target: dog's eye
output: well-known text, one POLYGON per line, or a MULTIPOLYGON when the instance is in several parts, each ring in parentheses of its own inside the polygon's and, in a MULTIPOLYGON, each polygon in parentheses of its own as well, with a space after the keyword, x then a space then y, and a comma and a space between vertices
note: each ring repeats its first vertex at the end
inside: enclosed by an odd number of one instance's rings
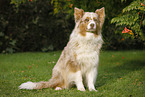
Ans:
POLYGON ((88 20, 90 19, 85 19, 86 22, 90 21, 88 20))
POLYGON ((94 21, 99 21, 96 19, 94 19, 94 21))

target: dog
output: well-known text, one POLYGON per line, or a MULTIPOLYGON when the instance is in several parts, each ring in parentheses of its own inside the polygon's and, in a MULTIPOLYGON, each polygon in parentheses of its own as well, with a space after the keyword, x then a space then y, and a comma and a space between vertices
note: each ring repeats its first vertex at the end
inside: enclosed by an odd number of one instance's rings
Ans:
POLYGON ((62 52, 59 59, 53 69, 52 76, 52 77, 49 81, 45 82, 44 81, 38 82, 30 82, 22 83, 19 87, 19 89, 36 89, 49 88, 53 88, 56 90, 69 89, 74 85, 76 85, 77 89, 77 90, 84 91, 85 91, 85 86, 86 87, 88 87, 89 91, 97 91, 94 85, 96 81, 98 64, 99 64, 99 52, 102 46, 103 42, 102 36, 101 32, 102 28, 105 18, 105 8, 98 9, 94 12, 84 12, 84 10, 75 7, 74 10, 75 23, 75 27, 70 36, 69 43, 68 41, 67 45, 62 52))

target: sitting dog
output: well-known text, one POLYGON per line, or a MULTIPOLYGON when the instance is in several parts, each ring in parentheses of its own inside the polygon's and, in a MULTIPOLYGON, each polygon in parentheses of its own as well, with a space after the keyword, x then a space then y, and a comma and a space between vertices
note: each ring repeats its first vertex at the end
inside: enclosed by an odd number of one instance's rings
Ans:
POLYGON ((42 82, 44 81, 38 82, 29 82, 31 81, 21 84, 19 87, 19 89, 35 89, 50 88, 54 88, 55 90, 68 89, 74 85, 76 85, 77 89, 81 91, 85 91, 84 84, 87 88, 88 86, 89 91, 97 91, 94 85, 96 81, 98 64, 99 64, 99 51, 103 43, 101 32, 102 27, 105 19, 105 9, 104 7, 100 9, 98 9, 94 12, 85 12, 83 11, 85 10, 76 8, 74 9, 75 23, 75 27, 70 36, 69 42, 62 52, 60 57, 53 69, 52 78, 47 82, 42 82))

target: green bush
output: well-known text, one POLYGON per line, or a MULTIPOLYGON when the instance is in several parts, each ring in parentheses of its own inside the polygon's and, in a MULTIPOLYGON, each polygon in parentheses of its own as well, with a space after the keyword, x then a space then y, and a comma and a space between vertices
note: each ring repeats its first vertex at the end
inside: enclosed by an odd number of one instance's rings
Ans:
MULTIPOLYGON (((134 48, 138 47, 139 48, 143 48, 145 40, 145 36, 144 32, 145 32, 144 28, 145 24, 145 15, 144 17, 145 11, 145 5, 142 4, 145 4, 145 1, 139 0, 134 0, 134 1, 129 4, 129 5, 124 8, 121 14, 111 20, 111 23, 115 23, 116 24, 116 28, 118 28, 118 30, 114 32, 121 35, 121 36, 123 40, 122 40, 123 42, 121 43, 126 42, 130 44, 129 46, 128 44, 129 47, 134 48), (127 29, 128 31, 124 33, 125 32, 122 32, 124 28, 127 28, 125 27, 129 28, 129 29, 127 29), (121 34, 121 32, 123 33, 125 34, 121 34), (128 30, 130 29, 131 29, 132 30, 128 30), (125 38, 125 42, 124 40, 125 38)), ((121 0, 124 1, 126 0, 121 0)))
POLYGON ((68 37, 71 31, 72 30, 67 28, 69 28, 69 25, 66 19, 65 18, 65 14, 53 15, 53 6, 49 3, 52 3, 50 1, 42 0, 41 1, 33 2, 28 1, 19 5, 20 6, 15 7, 15 5, 10 5, 9 3, 11 2, 8 2, 6 9, 2 10, 3 14, 0 14, 1 15, 0 26, 1 24, 0 35, 1 39, 0 46, 3 48, 0 48, 0 51, 3 52, 9 52, 11 53, 17 51, 42 51, 57 50, 62 49, 65 45, 68 39, 68 37))

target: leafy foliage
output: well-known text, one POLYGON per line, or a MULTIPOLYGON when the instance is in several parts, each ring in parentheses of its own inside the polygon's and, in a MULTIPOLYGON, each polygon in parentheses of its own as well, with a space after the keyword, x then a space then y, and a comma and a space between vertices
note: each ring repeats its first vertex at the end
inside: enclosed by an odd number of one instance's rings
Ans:
MULTIPOLYGON (((106 7, 105 8, 106 17, 102 33, 104 38, 105 44, 104 43, 103 49, 107 49, 111 50, 113 49, 117 50, 118 49, 122 49, 127 48, 125 49, 136 48, 143 48, 143 43, 142 39, 137 38, 135 42, 131 39, 122 41, 122 37, 124 37, 120 35, 120 28, 122 31, 122 27, 117 26, 116 28, 114 24, 110 24, 112 18, 117 16, 121 16, 116 20, 120 20, 116 23, 116 25, 120 23, 121 25, 120 21, 125 22, 123 21, 131 21, 132 23, 133 24, 128 23, 128 28, 132 27, 135 31, 138 29, 138 32, 143 31, 143 25, 145 25, 145 19, 141 17, 144 14, 140 12, 139 15, 135 13, 134 14, 134 9, 130 11, 125 11, 123 14, 129 13, 132 12, 133 16, 129 15, 125 17, 132 17, 133 21, 132 22, 130 18, 122 18, 125 20, 119 19, 121 18, 122 14, 119 13, 121 13, 122 9, 129 5, 132 1, 133 0, 122 0, 122 2, 119 0, 105 0, 107 1, 101 0, 66 0, 10 0, 1 0, 0 3, 0 52, 7 53, 19 52, 26 51, 43 51, 43 52, 55 50, 59 50, 63 49, 67 42, 69 38, 69 36, 75 24, 74 23, 73 9, 76 7, 84 9, 84 11, 90 11, 94 12, 97 8, 98 9, 102 7, 106 7), (142 18, 142 26, 141 27, 139 22, 142 18), (140 28, 139 30, 138 28, 139 26, 140 28), (129 41, 129 45, 127 41, 129 41)), ((126 22, 121 24, 123 25, 127 24, 126 23, 126 22)), ((141 8, 139 9, 142 9, 142 5, 141 8)))
POLYGON ((0 32, 1 41, 0 46, 3 48, 0 48, 0 51, 6 53, 6 52, 11 53, 17 51, 43 51, 58 50, 63 48, 68 40, 69 32, 72 32, 67 27, 69 26, 68 22, 65 19, 65 14, 61 14, 55 15, 52 14, 53 10, 53 6, 52 6, 50 1, 43 0, 41 1, 34 2, 26 1, 25 3, 21 3, 18 7, 15 7, 15 5, 9 5, 9 1, 8 3, 7 10, 3 9, 4 10, 0 12, 3 14, 0 14, 1 15, 0 22, 1 27, 0 32))
MULTIPOLYGON (((123 14, 123 15, 121 14, 120 16, 116 17, 111 20, 111 23, 116 23, 116 26, 126 26, 132 30, 134 32, 135 36, 134 38, 138 39, 141 38, 143 40, 145 40, 145 35, 143 29, 144 25, 145 26, 144 22, 145 20, 145 15, 144 17, 145 11, 145 6, 141 5, 144 4, 145 4, 145 1, 139 0, 134 0, 131 4, 124 8, 122 12, 123 14)), ((130 35, 129 37, 131 37, 130 35)))

